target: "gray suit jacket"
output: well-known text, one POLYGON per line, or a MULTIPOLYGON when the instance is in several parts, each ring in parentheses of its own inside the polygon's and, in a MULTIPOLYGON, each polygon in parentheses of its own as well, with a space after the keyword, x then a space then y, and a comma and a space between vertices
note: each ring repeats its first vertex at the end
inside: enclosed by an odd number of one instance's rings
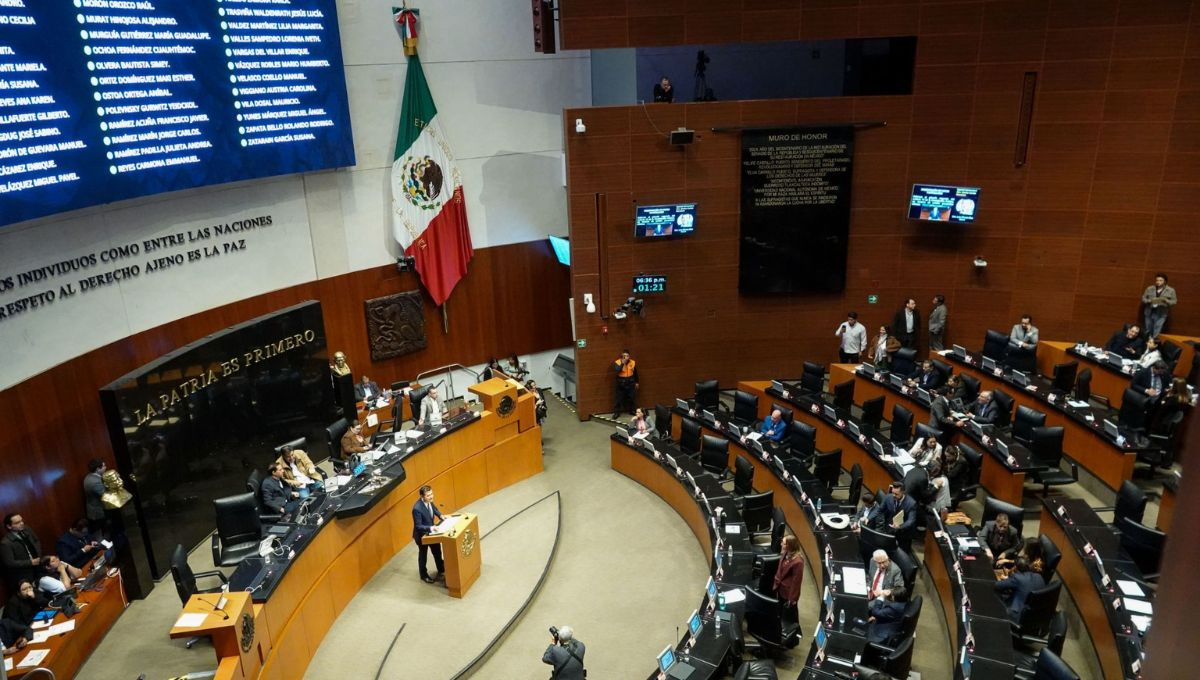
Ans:
POLYGON ((1010 341, 1016 344, 1025 343, 1033 345, 1037 344, 1039 340, 1039 332, 1036 326, 1031 325, 1030 329, 1027 333, 1019 323, 1014 325, 1010 334, 1010 341))
POLYGON ((574 638, 569 643, 571 651, 562 645, 552 644, 546 649, 543 658, 544 663, 552 665, 553 669, 551 678, 555 680, 584 680, 584 667, 582 662, 586 649, 584 643, 574 638))
POLYGON ((90 473, 83 479, 83 486, 85 497, 86 518, 90 520, 101 520, 105 518, 105 510, 100 498, 105 492, 105 488, 100 474, 96 473, 90 473))
POLYGON ((941 333, 944 329, 946 323, 947 311, 945 304, 939 304, 930 311, 928 319, 928 329, 930 333, 941 333))
MULTIPOLYGON (((889 562, 888 568, 882 579, 880 586, 881 589, 890 589, 892 592, 893 599, 902 599, 906 594, 906 587, 902 572, 898 566, 893 562, 889 562)), ((875 580, 876 573, 878 572, 878 565, 872 560, 870 571, 867 582, 868 592, 875 580)))
MULTIPOLYGON (((1177 295, 1175 289, 1169 285, 1164 287, 1162 297, 1165 302, 1165 307, 1168 308, 1177 304, 1177 295)), ((1150 304, 1152 299, 1157 298, 1155 286, 1152 285, 1147 287, 1142 296, 1142 302, 1146 304, 1150 304)))

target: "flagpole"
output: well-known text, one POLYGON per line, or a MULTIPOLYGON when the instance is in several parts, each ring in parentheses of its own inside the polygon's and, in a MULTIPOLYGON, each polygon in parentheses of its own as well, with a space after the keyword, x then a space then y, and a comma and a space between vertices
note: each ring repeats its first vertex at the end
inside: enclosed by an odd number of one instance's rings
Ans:
POLYGON ((448 300, 442 304, 441 309, 443 324, 444 334, 448 335, 448 317, 446 307, 448 300))

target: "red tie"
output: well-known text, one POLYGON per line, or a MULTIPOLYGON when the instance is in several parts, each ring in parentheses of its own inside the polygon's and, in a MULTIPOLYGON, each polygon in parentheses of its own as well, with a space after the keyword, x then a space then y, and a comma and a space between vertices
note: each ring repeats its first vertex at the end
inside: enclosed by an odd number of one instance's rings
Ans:
POLYGON ((874 593, 878 592, 881 580, 883 576, 883 569, 877 566, 877 573, 872 585, 871 592, 874 593))

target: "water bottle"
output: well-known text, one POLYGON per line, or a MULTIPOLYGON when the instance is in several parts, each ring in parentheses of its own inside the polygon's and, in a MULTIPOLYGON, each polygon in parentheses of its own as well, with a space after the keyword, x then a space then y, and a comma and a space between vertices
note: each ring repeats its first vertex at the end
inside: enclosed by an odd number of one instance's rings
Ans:
POLYGON ((727 562, 732 566, 733 554, 733 548, 731 542, 727 544, 727 562))
POLYGON ((819 497, 816 502, 816 509, 818 514, 822 513, 821 512, 822 506, 822 501, 819 497))
POLYGON ((718 593, 718 607, 721 611, 725 611, 726 607, 726 603, 724 591, 718 593))
POLYGON ((845 613, 844 609, 839 611, 838 620, 838 631, 844 631, 845 617, 845 613))

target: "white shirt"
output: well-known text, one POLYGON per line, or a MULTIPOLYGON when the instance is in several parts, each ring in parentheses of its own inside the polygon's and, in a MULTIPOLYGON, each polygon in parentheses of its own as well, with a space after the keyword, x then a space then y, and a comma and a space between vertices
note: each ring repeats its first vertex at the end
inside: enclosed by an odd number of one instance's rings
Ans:
POLYGON ((292 474, 294 479, 306 486, 312 483, 314 481, 306 475, 301 469, 295 461, 291 465, 292 474))
POLYGON ((1161 355, 1158 349, 1154 349, 1146 352, 1138 361, 1138 364, 1143 368, 1148 368, 1161 359, 1161 355))
POLYGON ((862 323, 855 323, 852 328, 847 322, 843 322, 839 327, 835 335, 841 335, 841 351, 850 354, 859 354, 864 350, 867 344, 867 337, 865 327, 862 323))
POLYGON ((914 330, 914 318, 913 311, 906 308, 905 310, 906 324, 906 331, 911 334, 914 330))
POLYGON ((419 422, 425 426, 432 428, 436 428, 442 426, 442 415, 440 405, 436 399, 427 396, 421 403, 419 418, 419 422))

